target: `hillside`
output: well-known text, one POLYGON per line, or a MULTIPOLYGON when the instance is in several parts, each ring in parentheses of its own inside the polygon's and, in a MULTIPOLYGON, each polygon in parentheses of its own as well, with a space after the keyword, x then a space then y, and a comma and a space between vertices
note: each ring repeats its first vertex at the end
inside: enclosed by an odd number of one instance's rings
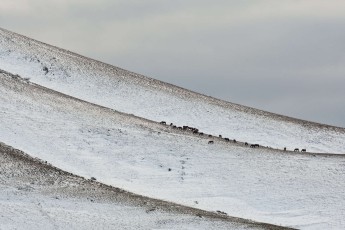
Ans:
POLYGON ((189 131, 177 130, 167 126, 83 101, 34 84, 10 74, 2 73, 0 77, 0 140, 33 156, 41 159, 61 169, 87 178, 96 177, 100 182, 143 195, 214 212, 218 210, 232 216, 286 226, 308 229, 338 229, 344 227, 345 203, 343 196, 345 170, 344 168, 345 158, 341 155, 321 155, 287 152, 265 148, 251 148, 240 143, 227 142, 222 139, 196 135, 189 131), (215 144, 207 144, 211 138, 215 144))
POLYGON ((285 229, 285 228, 233 218, 215 213, 211 213, 137 195, 93 181, 76 176, 32 158, 24 153, 0 142, 0 217, 1 229, 132 229, 234 229, 285 229))
POLYGON ((291 118, 223 101, 193 92, 109 65, 79 55, 62 49, 45 44, 0 28, 0 69, 28 78, 33 82, 60 92, 95 104, 155 121, 164 121, 181 126, 185 125, 197 128, 203 132, 215 135, 219 135, 244 142, 255 143, 265 146, 282 149, 285 147, 289 150, 306 148, 308 152, 344 154, 345 129, 291 118))

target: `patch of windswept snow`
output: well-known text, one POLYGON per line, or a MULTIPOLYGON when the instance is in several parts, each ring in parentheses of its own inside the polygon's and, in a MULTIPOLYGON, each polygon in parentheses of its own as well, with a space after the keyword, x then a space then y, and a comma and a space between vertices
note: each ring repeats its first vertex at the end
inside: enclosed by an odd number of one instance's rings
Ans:
POLYGON ((66 94, 103 106, 156 121, 164 120, 168 122, 195 127, 206 133, 225 136, 239 140, 282 149, 286 146, 289 150, 296 148, 305 148, 309 151, 344 154, 345 150, 344 142, 345 136, 345 129, 328 126, 285 117, 226 102, 205 96, 121 69, 83 57, 79 55, 41 43, 5 30, 0 29, 0 69, 4 70, 30 78, 31 81, 66 94))
POLYGON ((265 148, 253 149, 239 144, 227 143, 217 138, 213 138, 215 143, 209 146, 207 137, 199 137, 187 132, 174 130, 169 127, 123 114, 73 99, 7 76, 0 75, 0 140, 25 151, 31 155, 45 160, 60 168, 88 178, 95 176, 99 181, 137 193, 211 211, 221 211, 233 216, 269 223, 306 229, 337 229, 344 228, 345 204, 343 189, 345 185, 345 159, 341 156, 326 156, 307 154, 294 154, 265 148))

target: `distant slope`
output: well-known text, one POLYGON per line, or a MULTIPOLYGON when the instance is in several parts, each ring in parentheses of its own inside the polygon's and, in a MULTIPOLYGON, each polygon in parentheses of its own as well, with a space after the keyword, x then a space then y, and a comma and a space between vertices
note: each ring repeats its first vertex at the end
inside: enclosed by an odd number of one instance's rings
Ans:
POLYGON ((24 76, 29 77, 31 81, 72 96, 113 109, 157 121, 164 120, 168 122, 195 127, 204 132, 216 135, 221 134, 229 138, 269 146, 280 148, 286 147, 290 150, 296 148, 305 148, 309 151, 344 154, 345 150, 344 142, 345 136, 345 129, 295 119, 270 113, 223 101, 202 95, 103 63, 45 44, 0 28, 0 69, 24 76))
POLYGON ((345 159, 343 155, 326 156, 307 154, 298 154, 261 148, 254 149, 215 138, 213 146, 208 143, 209 138, 195 135, 189 132, 175 130, 160 124, 90 104, 24 81, 7 74, 0 74, 0 140, 24 151, 33 156, 47 161, 57 167, 87 178, 94 176, 98 181, 140 194, 210 211, 221 211, 233 216, 264 222, 307 229, 344 229, 345 204, 343 189, 345 185, 345 159))
POLYGON ((166 202, 152 199, 130 193, 76 176, 50 166, 32 158, 20 151, 12 148, 0 142, 0 222, 1 229, 107 229, 236 229, 285 229, 285 228, 228 217, 219 214, 211 213, 166 202))

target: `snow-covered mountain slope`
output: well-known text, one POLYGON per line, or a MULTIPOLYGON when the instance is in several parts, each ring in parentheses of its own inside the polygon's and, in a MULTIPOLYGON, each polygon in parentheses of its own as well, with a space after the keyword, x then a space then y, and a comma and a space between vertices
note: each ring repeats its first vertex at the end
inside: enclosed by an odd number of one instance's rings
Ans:
POLYGON ((26 155, 22 152, 0 143, 0 229, 103 229, 232 229, 285 229, 266 224, 252 223, 248 221, 226 217, 219 214, 206 212, 136 195, 73 175, 47 165, 26 155))
POLYGON ((66 94, 100 105, 120 111, 157 121, 163 120, 174 123, 180 126, 185 125, 195 127, 204 132, 216 135, 221 134, 229 138, 279 148, 287 147, 289 149, 304 148, 308 151, 345 154, 345 129, 295 119, 258 110, 219 100, 199 94, 168 84, 114 67, 25 37, 5 30, 0 29, 0 68, 9 72, 30 78, 31 81, 66 94))
POLYGON ((212 138, 215 144, 208 144, 209 137, 196 135, 186 131, 176 130, 164 125, 121 113, 69 97, 4 74, 0 74, 0 140, 48 162, 62 169, 87 178, 94 176, 99 181, 140 194, 210 211, 221 211, 233 216, 263 222, 306 229, 344 229, 345 203, 343 189, 345 185, 345 158, 341 155, 318 155, 286 152, 265 148, 253 149, 238 143, 227 142, 218 138, 212 138))

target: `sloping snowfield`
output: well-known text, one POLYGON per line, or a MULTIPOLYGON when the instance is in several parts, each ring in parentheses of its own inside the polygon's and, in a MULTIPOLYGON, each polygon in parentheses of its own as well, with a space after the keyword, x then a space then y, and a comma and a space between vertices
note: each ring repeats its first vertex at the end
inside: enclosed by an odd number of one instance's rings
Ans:
POLYGON ((136 195, 70 174, 43 163, 26 155, 22 152, 0 143, 0 229, 131 229, 285 229, 265 224, 253 223, 244 220, 240 220, 181 206, 136 195))
POLYGON ((45 160, 59 168, 87 178, 96 177, 98 181, 140 194, 205 210, 226 212, 228 215, 262 222, 305 229, 344 229, 345 203, 344 194, 345 158, 341 155, 318 155, 287 152, 265 148, 252 149, 240 143, 226 142, 222 139, 196 135, 188 131, 177 130, 170 127, 85 102, 32 84, 8 74, 0 74, 0 140, 24 151, 32 156, 45 160), (212 139, 215 144, 207 144, 212 139))
POLYGON ((113 109, 157 121, 166 120, 164 121, 175 123, 179 126, 186 125, 195 127, 204 132, 216 135, 220 134, 231 139, 236 139, 244 142, 257 143, 261 145, 282 149, 286 146, 289 150, 296 148, 305 148, 311 152, 333 153, 344 154, 345 150, 344 142, 345 136, 345 129, 295 119, 266 112, 219 100, 202 95, 121 69, 33 40, 5 30, 0 29, 0 69, 29 78, 31 81, 71 96, 113 109))

